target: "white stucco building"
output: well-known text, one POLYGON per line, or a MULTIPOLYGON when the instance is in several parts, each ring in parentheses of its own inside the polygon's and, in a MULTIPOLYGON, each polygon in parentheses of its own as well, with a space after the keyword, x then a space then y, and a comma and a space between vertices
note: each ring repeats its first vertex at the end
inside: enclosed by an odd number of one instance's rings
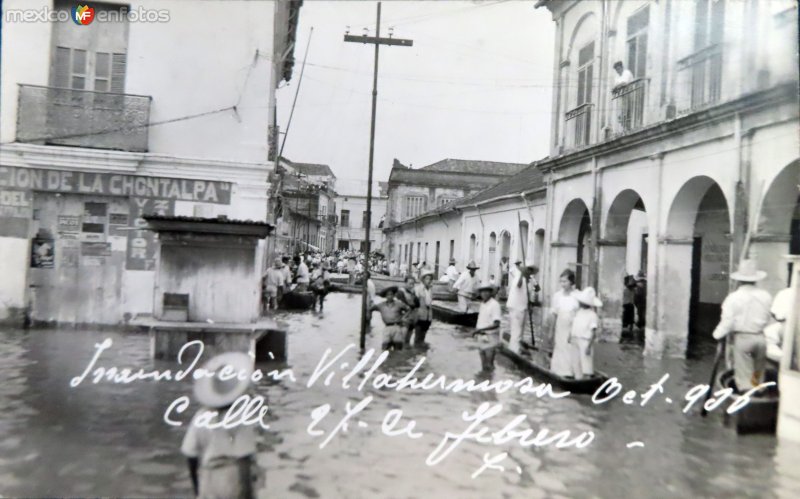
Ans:
POLYGON ((398 245, 427 246, 450 240, 461 268, 470 258, 480 262, 484 279, 493 273, 501 256, 523 256, 539 265, 545 307, 556 289, 560 272, 567 267, 577 272, 580 286, 595 286, 605 302, 602 313, 606 331, 613 334, 620 326, 623 276, 643 269, 649 278, 645 353, 653 355, 683 356, 695 341, 707 341, 719 317, 720 304, 732 286, 728 277, 746 251, 769 275, 762 285, 772 293, 787 285, 787 267, 783 254, 800 252, 800 135, 798 131, 798 72, 795 48, 797 13, 794 2, 779 0, 539 1, 536 6, 550 9, 556 26, 551 155, 503 183, 391 227, 398 245), (631 74, 627 81, 618 77, 613 67, 618 60, 631 74), (749 248, 744 247, 749 228, 749 248))
MULTIPOLYGON (((275 90, 279 82, 291 78, 295 30, 301 2, 208 1, 201 4, 172 0, 94 3, 82 19, 72 20, 74 3, 54 0, 11 0, 3 2, 2 37, 2 90, 0 94, 0 268, 0 321, 17 322, 28 312, 33 320, 113 324, 153 310, 155 238, 142 228, 141 214, 154 213, 267 221, 267 181, 274 168, 275 90)), ((262 243, 256 268, 261 268, 264 249, 262 243)))

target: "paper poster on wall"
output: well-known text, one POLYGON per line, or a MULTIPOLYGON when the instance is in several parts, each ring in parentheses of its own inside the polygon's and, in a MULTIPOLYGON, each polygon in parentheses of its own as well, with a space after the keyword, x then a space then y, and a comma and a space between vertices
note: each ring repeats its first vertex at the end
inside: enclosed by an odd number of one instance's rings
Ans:
POLYGON ((59 215, 58 218, 58 231, 61 239, 77 239, 79 234, 81 225, 79 216, 59 215))
POLYGON ((109 236, 123 236, 127 237, 128 234, 129 218, 127 213, 109 213, 109 236))
POLYGON ((132 198, 131 202, 130 215, 131 224, 128 238, 126 270, 155 270, 155 262, 156 242, 154 233, 146 229, 148 223, 141 217, 145 214, 156 214, 164 216, 174 215, 175 201, 140 198, 132 198))
POLYGON ((43 268, 50 269, 54 268, 54 263, 55 251, 53 238, 48 237, 35 237, 32 242, 31 261, 31 268, 43 268))
POLYGON ((81 242, 81 256, 111 256, 111 244, 107 242, 81 242))

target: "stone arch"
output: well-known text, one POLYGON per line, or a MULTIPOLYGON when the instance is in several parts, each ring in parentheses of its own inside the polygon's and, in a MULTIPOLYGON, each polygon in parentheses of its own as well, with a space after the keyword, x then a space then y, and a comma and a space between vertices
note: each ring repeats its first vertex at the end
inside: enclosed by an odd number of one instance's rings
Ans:
POLYGON ((800 254, 800 190, 800 160, 795 160, 779 171, 767 186, 766 190, 762 193, 760 205, 755 207, 758 216, 755 233, 751 240, 749 255, 758 261, 759 268, 767 272, 767 277, 761 284, 764 288, 773 293, 787 286, 788 282, 789 268, 784 255, 791 254, 800 254))
POLYGON ((696 345, 712 341, 711 334, 720 316, 720 306, 730 289, 729 285, 732 215, 730 206, 720 185, 708 176, 696 176, 685 182, 671 201, 662 248, 663 262, 658 275, 658 290, 669 290, 659 293, 659 329, 665 336, 667 350, 691 355, 696 345))
POLYGON ((603 238, 598 242, 599 260, 599 272, 598 291, 602 294, 604 305, 603 309, 606 316, 605 324, 608 329, 628 335, 632 330, 626 332, 622 330, 623 295, 626 293, 624 284, 626 275, 635 275, 639 270, 646 271, 649 240, 649 225, 644 203, 639 193, 632 189, 623 189, 613 199, 607 211, 602 229, 603 238))
POLYGON ((580 197, 570 201, 565 208, 558 226, 558 240, 556 244, 558 252, 556 263, 560 268, 554 269, 552 274, 559 275, 564 268, 570 268, 574 270, 576 275, 576 285, 582 287, 587 286, 590 274, 589 270, 592 260, 589 243, 591 235, 592 226, 590 212, 585 202, 580 197))

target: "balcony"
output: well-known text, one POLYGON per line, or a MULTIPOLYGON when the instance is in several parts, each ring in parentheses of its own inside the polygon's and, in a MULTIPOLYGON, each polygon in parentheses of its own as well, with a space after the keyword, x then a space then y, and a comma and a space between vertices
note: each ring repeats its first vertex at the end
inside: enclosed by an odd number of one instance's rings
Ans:
POLYGON ((565 115, 565 129, 566 147, 571 148, 585 146, 590 143, 591 119, 591 112, 593 104, 589 103, 585 103, 569 111, 565 115))
POLYGON ((686 113, 720 101, 721 92, 722 72, 722 53, 720 45, 713 45, 694 53, 678 62, 678 81, 680 96, 678 107, 679 112, 686 113))
POLYGON ((618 87, 612 90, 612 105, 614 121, 612 128, 614 134, 617 135, 637 129, 643 125, 644 112, 646 97, 647 79, 636 79, 629 83, 618 87))
POLYGON ((17 130, 17 142, 23 142, 139 152, 146 152, 148 144, 148 131, 151 97, 147 96, 100 92, 28 85, 20 85, 17 130))

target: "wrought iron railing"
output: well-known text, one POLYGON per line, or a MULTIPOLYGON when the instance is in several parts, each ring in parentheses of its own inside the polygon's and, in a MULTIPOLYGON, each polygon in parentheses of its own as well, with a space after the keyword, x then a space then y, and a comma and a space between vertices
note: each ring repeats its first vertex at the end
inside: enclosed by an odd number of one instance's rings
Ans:
POLYGON ((720 100, 722 83, 722 51, 720 45, 711 45, 683 59, 678 62, 679 74, 679 88, 681 95, 679 111, 686 112, 712 104, 720 100))
POLYGON ((614 133, 622 133, 630 131, 643 126, 647 83, 647 79, 636 79, 629 83, 618 87, 612 90, 612 104, 614 111, 614 118, 613 129, 614 133))
POLYGON ((591 120, 592 103, 585 103, 569 111, 565 115, 565 122, 567 147, 578 147, 590 144, 591 120))
POLYGON ((151 97, 136 95, 78 90, 30 85, 20 85, 17 127, 17 141, 25 142, 141 152, 148 151, 148 131, 151 97))

